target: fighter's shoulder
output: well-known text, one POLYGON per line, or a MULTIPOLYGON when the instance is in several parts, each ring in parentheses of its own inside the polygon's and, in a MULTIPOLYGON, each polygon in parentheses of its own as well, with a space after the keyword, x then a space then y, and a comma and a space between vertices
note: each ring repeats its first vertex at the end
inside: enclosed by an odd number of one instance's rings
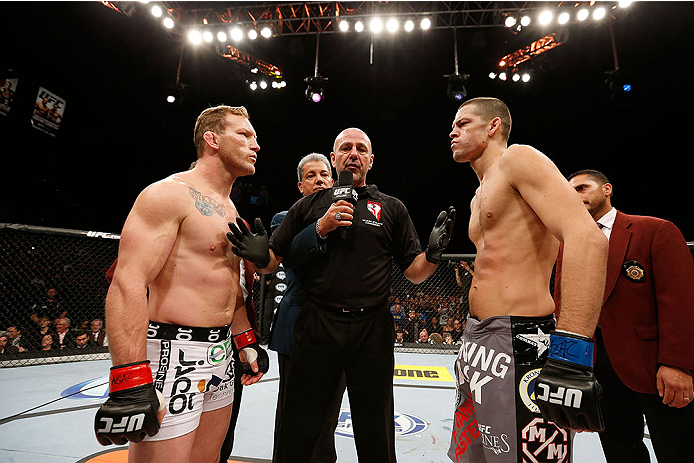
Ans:
POLYGON ((177 175, 179 174, 175 174, 151 184, 144 188, 136 200, 136 205, 148 207, 165 207, 170 208, 180 203, 183 196, 188 194, 188 187, 184 180, 177 175))
POLYGON ((506 149, 499 159, 500 164, 508 164, 525 163, 529 161, 547 160, 547 156, 535 148, 529 145, 513 144, 506 149))
POLYGON ((538 173, 542 172, 557 171, 556 167, 552 161, 544 154, 532 146, 515 144, 508 147, 499 159, 499 167, 503 173, 511 179, 520 180, 530 180, 538 177, 538 173))

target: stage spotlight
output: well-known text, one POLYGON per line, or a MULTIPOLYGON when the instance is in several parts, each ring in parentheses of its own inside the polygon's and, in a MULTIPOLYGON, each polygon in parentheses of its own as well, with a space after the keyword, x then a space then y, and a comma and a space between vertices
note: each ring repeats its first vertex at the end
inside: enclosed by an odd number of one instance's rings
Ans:
POLYGON ((456 74, 448 76, 447 96, 450 100, 461 104, 467 95, 467 92, 465 86, 467 82, 469 76, 465 74, 456 74))
POLYGON ((564 12, 560 14, 558 18, 558 23, 563 25, 564 24, 568 23, 570 16, 568 12, 564 12))
POLYGON ((364 29, 364 25, 361 21, 357 21, 355 24, 355 31, 360 32, 362 32, 364 29))
POLYGON ((397 20, 393 18, 392 18, 387 21, 387 22, 386 26, 388 31, 392 33, 396 32, 399 28, 399 24, 397 20))
POLYGON ((209 43, 212 42, 213 38, 213 34, 209 31, 206 31, 203 33, 203 37, 204 41, 209 43))
POLYGON ((199 31, 195 30, 193 30, 188 34, 188 38, 191 43, 196 44, 200 44, 202 41, 202 36, 199 31))
POLYGON ((249 86, 250 90, 255 91, 258 87, 257 82, 253 81, 249 84, 249 86))
POLYGON ((605 73, 607 76, 605 83, 608 87, 613 98, 618 98, 627 96, 628 94, 632 92, 633 88, 632 84, 633 78, 632 74, 628 71, 620 69, 611 71, 605 73))
POLYGON ((605 8, 600 7, 600 8, 595 9, 593 13, 593 19, 595 20, 599 20, 603 19, 606 15, 606 11, 605 8))
POLYGON ((530 16, 526 15, 521 18, 521 26, 526 27, 530 25, 531 21, 531 20, 530 16))
POLYGON ((257 74, 259 71, 260 70, 256 67, 254 67, 250 69, 250 72, 254 74, 257 74))
POLYGON ((500 66, 498 67, 502 67, 506 66, 506 62, 505 60, 501 60, 498 65, 500 66))
POLYGON ((370 25, 370 30, 374 33, 379 33, 382 31, 383 27, 383 23, 379 18, 375 18, 371 20, 370 25))
POLYGON ((493 80, 494 79, 495 79, 497 75, 496 73, 492 71, 492 72, 489 73, 488 77, 493 80))
POLYGON ((328 78, 318 76, 313 77, 308 77, 303 80, 308 84, 305 93, 307 99, 315 103, 321 102, 323 98, 324 91, 328 78))
POLYGON ((219 42, 226 42, 227 38, 227 34, 223 31, 221 31, 217 33, 217 38, 219 42))
POLYGON ((579 21, 583 21, 588 18, 589 14, 589 13, 588 9, 584 9, 586 8, 579 10, 579 12, 577 14, 577 18, 579 21))
POLYGON ((512 76, 512 80, 515 82, 518 82, 521 78, 520 74, 516 73, 515 72, 512 76))
POLYGON ((259 85, 259 87, 263 90, 265 90, 267 87, 268 86, 266 81, 261 81, 259 85))
POLYGON ((505 27, 510 28, 516 25, 517 21, 515 17, 511 16, 508 16, 505 20, 505 27))
POLYGON ((231 29, 230 33, 232 40, 236 41, 237 42, 242 40, 244 35, 242 30, 237 27, 235 27, 231 29))
POLYGON ((184 102, 187 92, 187 85, 179 81, 178 83, 167 86, 169 90, 167 94, 166 99, 167 103, 171 104, 180 105, 184 102))
POLYGON ((500 72, 498 76, 501 81, 505 81, 507 80, 507 76, 506 72, 500 72))
POLYGON ((411 20, 407 20, 405 23, 404 27, 405 31, 409 32, 413 31, 414 27, 414 22, 411 20))
POLYGON ((257 39, 258 35, 257 31, 255 29, 251 29, 248 33, 248 37, 250 40, 254 40, 257 39))
POLYGON ((154 5, 151 9, 151 11, 152 15, 158 18, 159 18, 163 15, 163 11, 160 6, 156 5, 154 5))
POLYGON ((339 27, 340 31, 342 31, 344 32, 349 30, 349 22, 345 21, 340 21, 339 27))
POLYGON ((552 20, 553 16, 552 12, 546 10, 541 13, 538 19, 541 25, 548 25, 552 20))
POLYGON ((425 18, 421 20, 420 27, 424 30, 428 30, 431 26, 431 21, 429 18, 425 18))
POLYGON ((163 19, 162 23, 164 27, 168 29, 172 29, 175 25, 175 24, 174 20, 170 17, 167 17, 163 19))
POLYGON ((529 73, 524 73, 522 76, 522 81, 525 83, 529 82, 529 81, 531 77, 529 73))
POLYGON ((620 8, 626 8, 630 6, 633 2, 633 0, 619 0, 618 4, 620 8))
POLYGON ((272 35, 272 30, 268 27, 264 27, 261 31, 261 35, 265 38, 270 38, 272 35))

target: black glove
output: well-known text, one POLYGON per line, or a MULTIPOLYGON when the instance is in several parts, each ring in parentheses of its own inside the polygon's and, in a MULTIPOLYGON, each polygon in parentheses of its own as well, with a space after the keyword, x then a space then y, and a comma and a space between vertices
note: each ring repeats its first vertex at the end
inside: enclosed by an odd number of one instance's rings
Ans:
POLYGON ((535 387, 536 402, 545 418, 560 427, 581 431, 594 431, 599 432, 604 430, 604 423, 600 403, 602 388, 595 378, 593 371, 593 340, 584 336, 555 330, 551 335, 548 359, 536 380, 535 387))
POLYGON ((160 426, 157 413, 164 406, 164 398, 154 387, 148 360, 119 366, 112 367, 110 372, 109 393, 109 398, 99 409, 95 415, 94 428, 98 442, 102 445, 123 445, 129 441, 136 443, 141 442, 145 435, 153 436, 158 433, 160 426))
POLYGON ((452 234, 456 212, 453 206, 450 206, 447 211, 442 211, 438 216, 429 238, 428 246, 425 252, 427 261, 436 264, 438 264, 444 251, 448 245, 452 234))
POLYGON ((267 234, 260 218, 255 218, 255 228, 257 233, 252 233, 240 217, 236 217, 238 227, 231 222, 228 223, 228 227, 232 231, 227 233, 227 238, 232 244, 232 251, 238 256, 248 260, 254 264, 257 269, 263 269, 269 265, 271 258, 269 252, 269 242, 267 234))
POLYGON ((259 373, 266 373, 269 369, 269 358, 267 353, 258 343, 253 329, 249 329, 239 334, 238 334, 233 337, 235 345, 239 352, 243 350, 246 354, 247 363, 242 364, 244 373, 254 376, 259 373), (253 372, 250 364, 257 360, 258 370, 257 374, 253 372))

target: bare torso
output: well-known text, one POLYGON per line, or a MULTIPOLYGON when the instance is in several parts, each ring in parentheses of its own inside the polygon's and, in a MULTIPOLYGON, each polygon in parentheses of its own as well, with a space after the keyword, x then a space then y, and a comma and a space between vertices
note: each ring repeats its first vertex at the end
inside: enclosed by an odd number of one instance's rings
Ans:
POLYGON ((231 246, 225 235, 228 230, 227 223, 236 219, 237 211, 229 198, 218 197, 190 173, 182 173, 165 180, 172 183, 176 207, 180 207, 180 222, 174 244, 160 272, 149 286, 148 306, 150 319, 166 323, 200 327, 223 326, 231 323, 235 307, 244 303, 239 284, 239 259, 231 250, 231 246))
POLYGON ((552 269, 558 252, 559 242, 552 234, 511 184, 497 162, 485 175, 471 204, 471 216, 469 226, 469 235, 477 249, 474 274, 469 294, 469 299, 471 314, 481 319, 502 315, 543 316, 554 312, 555 306, 549 290, 552 269))

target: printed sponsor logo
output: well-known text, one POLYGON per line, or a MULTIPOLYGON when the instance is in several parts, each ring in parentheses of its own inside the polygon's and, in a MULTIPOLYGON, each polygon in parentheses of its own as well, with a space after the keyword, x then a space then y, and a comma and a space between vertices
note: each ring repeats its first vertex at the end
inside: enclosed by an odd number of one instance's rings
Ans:
POLYGON ((540 410, 536 403, 535 396, 535 379, 539 376, 541 369, 537 368, 526 372, 520 379, 518 388, 520 397, 524 405, 533 413, 540 413, 540 410))
POLYGON ((516 335, 516 339, 536 347, 537 351, 537 358, 539 359, 542 355, 550 346, 550 335, 545 333, 538 327, 536 334, 531 334, 529 333, 516 335))
POLYGON ((382 204, 379 202, 369 200, 367 203, 367 208, 378 221, 380 221, 381 217, 382 204))
POLYGON ((278 291, 283 292, 286 290, 287 286, 285 283, 278 283, 275 285, 275 289, 278 291))
POLYGON ((103 232, 91 231, 87 231, 87 236, 90 237, 119 240, 120 239, 120 235, 119 234, 115 234, 103 232))
POLYGON ((512 360, 510 356, 503 352, 496 352, 495 349, 485 347, 473 342, 464 341, 459 354, 458 362, 462 362, 465 365, 462 370, 462 380, 468 382, 473 395, 476 402, 481 404, 483 399, 482 392, 482 388, 496 377, 497 378, 503 379, 507 373, 512 360), (470 368, 478 369, 480 371, 474 371, 471 376, 470 368))
POLYGON ((105 375, 100 377, 82 382, 69 387, 64 390, 59 394, 63 397, 74 399, 99 399, 99 400, 108 398, 109 392, 108 384, 109 380, 109 375, 105 375))
POLYGON ((508 435, 503 433, 499 435, 494 434, 491 426, 480 424, 479 425, 480 434, 482 445, 486 450, 490 450, 496 455, 503 453, 509 453, 511 448, 508 442, 508 435))
POLYGON ((216 344, 213 344, 208 347, 207 360, 209 364, 214 365, 218 364, 222 362, 231 355, 231 344, 228 339, 216 344))
POLYGON ((474 418, 474 404, 471 396, 467 396, 464 402, 461 402, 455 413, 454 420, 454 428, 452 432, 452 438, 451 447, 448 454, 457 462, 466 452, 473 441, 480 437, 480 431, 478 422, 474 418))
POLYGON ((425 381, 436 381, 453 382, 454 380, 446 367, 424 366, 402 365, 395 365, 394 372, 394 379, 424 380, 425 381))
MULTIPOLYGON (((418 417, 413 415, 396 411, 394 415, 395 433, 397 437, 419 434, 428 428, 429 423, 418 417)), ((351 414, 350 410, 341 409, 337 426, 335 431, 335 435, 351 438, 354 437, 351 414)))
POLYGON ((521 433, 522 449, 524 460, 529 463, 550 462, 565 462, 569 453, 569 434, 564 430, 557 427, 554 423, 546 421, 544 418, 539 417, 533 419, 529 424, 524 427, 521 433))

